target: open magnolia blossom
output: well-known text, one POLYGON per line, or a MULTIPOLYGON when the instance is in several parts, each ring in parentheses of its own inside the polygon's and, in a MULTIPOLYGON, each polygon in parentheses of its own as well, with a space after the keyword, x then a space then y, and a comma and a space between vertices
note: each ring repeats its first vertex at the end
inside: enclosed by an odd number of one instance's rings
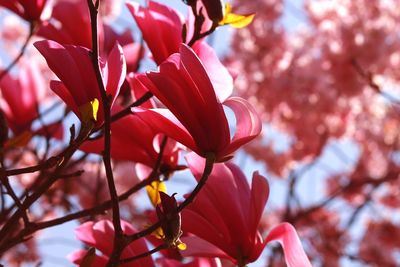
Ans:
MULTIPOLYGON (((51 9, 51 20, 44 20, 39 26, 36 34, 51 41, 52 40, 64 45, 73 45, 82 46, 87 48, 91 48, 92 42, 91 33, 91 29, 89 13, 86 2, 78 0, 58 0, 56 5, 51 9), (74 17, 70 15, 74 13, 74 17), (75 26, 79 24, 79 27, 75 26)), ((102 27, 99 27, 99 39, 103 40, 103 31, 102 27)))
POLYGON ((373 266, 399 266, 400 212, 400 98, 400 6, 397 0, 304 0, 304 27, 282 25, 282 16, 287 11, 282 0, 153 0, 0 0, 0 211, 0 266, 36 266, 49 260, 45 241, 38 239, 40 232, 57 226, 62 237, 72 236, 63 223, 77 224, 76 237, 81 243, 68 258, 79 267, 238 267, 266 265, 271 266, 310 267, 312 261, 321 266, 339 266, 345 260, 373 266), (264 163, 267 176, 281 181, 270 183, 255 170, 248 178, 241 169, 249 170, 264 163), (221 31, 224 24, 236 28, 249 27, 230 33, 221 31), (175 9, 180 3, 188 12, 180 13, 175 9), (219 59, 213 44, 225 56, 219 59), (264 214, 268 200, 273 203, 264 214), (146 190, 150 200, 142 198, 146 190), (261 134, 263 121, 267 129, 261 134))
MULTIPOLYGON (((171 55, 179 52, 181 44, 189 42, 194 30, 192 26, 194 17, 189 15, 186 24, 182 15, 174 9, 160 3, 153 1, 149 1, 148 6, 144 8, 135 2, 127 2, 127 6, 139 27, 157 65, 161 64, 171 55), (181 31, 184 24, 186 25, 187 29, 186 39, 183 39, 181 31)), ((221 103, 232 94, 233 86, 233 81, 232 77, 225 66, 219 60, 214 50, 203 40, 198 40, 192 47, 194 51, 200 59, 214 87, 214 89, 221 103)))
MULTIPOLYGON (((50 68, 57 76, 62 81, 51 81, 50 87, 82 121, 83 114, 80 109, 89 103, 96 103, 95 99, 100 102, 100 107, 95 117, 98 124, 102 123, 104 119, 100 93, 98 85, 88 49, 83 47, 70 45, 62 45, 54 41, 43 40, 35 43, 34 45, 45 58, 50 68)), ((117 42, 106 59, 101 65, 102 76, 106 92, 112 96, 112 103, 114 102, 119 92, 121 86, 125 78, 126 72, 125 59, 121 48, 117 42)))
POLYGON ((201 62, 191 48, 183 43, 180 48, 180 52, 172 55, 160 65, 158 72, 149 72, 135 77, 169 109, 148 109, 134 108, 133 112, 156 129, 184 145, 203 157, 210 153, 214 154, 217 161, 224 161, 241 146, 253 139, 261 132, 261 122, 255 110, 246 100, 236 97, 228 98, 223 104, 234 111, 236 118, 236 133, 231 141, 228 122, 222 105, 217 97, 212 84, 201 62))
POLYGON ((0 81, 0 88, 1 94, 0 103, 0 107, 4 112, 6 116, 8 125, 16 135, 24 131, 29 130, 32 123, 38 116, 37 109, 40 101, 44 98, 46 87, 43 77, 40 75, 37 64, 29 64, 25 62, 21 67, 18 77, 14 77, 10 74, 5 75, 0 81))
MULTIPOLYGON (((283 248, 286 262, 288 267, 312 267, 303 249, 294 227, 288 223, 283 223, 273 228, 264 240, 257 228, 269 195, 269 188, 267 180, 257 172, 253 173, 251 188, 239 167, 231 163, 216 163, 206 184, 193 203, 182 212, 182 228, 185 233, 190 233, 195 235, 181 238, 187 245, 187 250, 181 252, 185 256, 195 256, 227 258, 237 265, 242 266, 257 260, 267 243, 275 240, 280 242, 283 248)), ((205 160, 192 153, 186 157, 191 171, 198 181, 201 177, 205 162, 205 160)))

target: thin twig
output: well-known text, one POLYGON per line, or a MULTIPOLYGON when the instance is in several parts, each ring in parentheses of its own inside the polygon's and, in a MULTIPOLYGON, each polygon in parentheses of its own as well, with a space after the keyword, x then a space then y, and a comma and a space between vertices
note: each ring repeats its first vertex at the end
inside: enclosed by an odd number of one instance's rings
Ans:
POLYGON ((124 247, 123 242, 124 235, 121 226, 118 196, 115 185, 111 163, 111 104, 104 85, 100 69, 99 62, 98 31, 97 33, 97 17, 100 0, 96 0, 94 4, 92 0, 87 0, 91 22, 92 44, 92 50, 91 57, 100 93, 104 116, 104 142, 103 161, 105 169, 108 186, 112 204, 113 217, 113 224, 115 233, 112 253, 106 266, 115 266, 121 255, 123 247, 124 247))
POLYGON ((168 248, 168 245, 164 243, 158 246, 153 249, 138 255, 131 257, 123 259, 122 258, 119 262, 119 266, 120 265, 134 261, 142 258, 147 257, 164 249, 168 248))

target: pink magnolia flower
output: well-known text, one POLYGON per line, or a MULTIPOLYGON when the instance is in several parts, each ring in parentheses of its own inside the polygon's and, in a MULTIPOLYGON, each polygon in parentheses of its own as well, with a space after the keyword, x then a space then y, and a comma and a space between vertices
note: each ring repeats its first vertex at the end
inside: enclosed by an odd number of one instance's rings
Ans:
POLYGON ((42 12, 47 1, 48 0, 0 0, 0 6, 2 6, 10 10, 22 18, 28 21, 35 21, 39 20, 42 12))
MULTIPOLYGON (((86 1, 76 0, 63 0, 56 3, 52 10, 51 19, 42 22, 36 34, 46 39, 55 41, 63 45, 73 45, 82 46, 90 49, 92 46, 92 40, 90 16, 86 1), (75 27, 79 24, 79 28, 75 27), (73 16, 70 14, 76 14, 73 16)), ((127 63, 128 71, 136 71, 139 60, 141 56, 141 45, 135 42, 129 29, 122 32, 116 32, 113 28, 106 24, 99 18, 98 24, 99 48, 101 56, 107 56, 112 50, 116 41, 122 46, 127 63)), ((110 7, 118 3, 114 0, 106 4, 110 7)), ((105 3, 102 2, 102 8, 105 3)))
MULTIPOLYGON (((90 19, 89 12, 86 1, 74 0, 63 0, 57 1, 52 9, 51 20, 47 20, 42 23, 38 29, 37 34, 47 39, 55 41, 61 44, 76 45, 91 48, 92 44, 90 19)), ((99 27, 99 31, 100 39, 103 39, 102 27, 99 27)))
MULTIPOLYGON (((159 65, 167 59, 171 54, 179 52, 181 43, 185 43, 189 41, 191 36, 193 22, 193 18, 189 16, 188 20, 186 23, 188 35, 185 41, 182 38, 182 29, 185 22, 182 14, 169 7, 153 1, 149 1, 148 7, 143 7, 135 2, 129 2, 126 4, 132 15, 137 23, 157 65, 159 65)), ((221 102, 231 95, 233 88, 233 80, 228 71, 219 60, 213 49, 204 41, 198 41, 193 46, 193 50, 200 58, 205 68, 217 94, 221 102)))
MULTIPOLYGON (((78 239, 86 244, 87 246, 94 247, 103 254, 101 255, 96 255, 93 266, 100 267, 105 266, 112 251, 113 247, 114 231, 112 223, 108 220, 102 220, 96 223, 91 221, 85 223, 81 225, 75 230, 75 234, 78 239)), ((140 239, 133 242, 125 248, 122 254, 121 259, 132 257, 148 251, 148 247, 143 239, 140 239)), ((121 265, 124 267, 150 267, 155 266, 151 256, 149 256, 121 265)), ((78 265, 79 265, 87 252, 86 250, 78 250, 67 256, 69 260, 78 265)), ((121 221, 121 225, 124 233, 128 235, 136 232, 132 225, 125 221, 121 221)))
MULTIPOLYGON (((82 120, 82 116, 78 108, 96 99, 101 102, 100 92, 90 57, 88 49, 79 46, 67 45, 62 45, 53 41, 43 40, 33 44, 45 58, 50 68, 57 76, 62 81, 51 81, 50 86, 55 93, 60 96, 70 109, 82 120)), ((125 78, 126 73, 125 60, 120 46, 116 44, 109 54, 107 59, 101 59, 101 69, 104 83, 107 93, 112 96, 112 103, 113 103, 125 78)), ((101 124, 104 116, 101 105, 97 115, 97 122, 101 124)))
POLYGON ((0 100, 0 108, 3 110, 7 120, 8 125, 15 134, 19 134, 26 130, 29 130, 32 122, 38 117, 38 103, 44 96, 45 90, 46 90, 44 81, 38 70, 37 64, 28 64, 24 63, 20 69, 18 78, 14 77, 10 74, 6 74, 0 82, 1 97, 0 100))
POLYGON ((173 53, 178 52, 180 43, 182 43, 182 39, 181 34, 183 22, 183 16, 172 8, 153 1, 148 1, 148 7, 142 7, 136 2, 127 2, 126 5, 134 18, 140 29, 144 39, 152 53, 154 59, 157 64, 160 64, 173 53))
POLYGON ((261 122, 253 107, 244 99, 236 97, 230 98, 223 103, 234 111, 237 123, 235 135, 231 141, 228 123, 223 107, 217 97, 212 84, 201 62, 192 49, 182 43, 180 54, 172 54, 160 67, 159 72, 149 72, 145 75, 139 75, 135 77, 145 86, 169 109, 156 109, 146 110, 135 107, 134 112, 144 120, 158 130, 191 149, 201 156, 206 156, 207 153, 213 153, 219 161, 233 153, 237 149, 257 136, 261 130, 261 122))
MULTIPOLYGON (((187 244, 187 250, 181 252, 186 256, 198 256, 227 258, 237 265, 242 266, 258 259, 266 244, 276 239, 282 244, 286 262, 289 267, 299 267, 312 266, 304 252, 294 227, 287 223, 283 223, 273 228, 264 241, 257 229, 265 206, 268 199, 269 191, 268 183, 264 177, 255 172, 250 187, 244 175, 236 165, 230 163, 215 165, 206 185, 191 205, 182 211, 182 228, 184 232, 188 232, 195 235, 181 239, 187 244)), ((200 179, 204 165, 204 160, 192 153, 187 156, 189 167, 196 179, 200 179)))

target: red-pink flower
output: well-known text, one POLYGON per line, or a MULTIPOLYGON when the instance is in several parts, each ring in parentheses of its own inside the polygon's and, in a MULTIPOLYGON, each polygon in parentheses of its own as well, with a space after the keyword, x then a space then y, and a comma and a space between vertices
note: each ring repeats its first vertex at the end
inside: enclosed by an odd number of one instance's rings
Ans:
POLYGON ((36 64, 28 64, 24 63, 20 69, 18 78, 14 77, 10 74, 6 74, 0 82, 1 97, 0 100, 0 107, 6 116, 8 125, 15 134, 19 134, 26 130, 30 130, 31 123, 38 117, 38 107, 39 101, 44 95, 45 89, 45 84, 36 64))
MULTIPOLYGON (((51 81, 50 86, 53 91, 58 95, 77 116, 81 119, 82 115, 79 110, 80 107, 96 99, 101 102, 101 97, 93 66, 89 55, 90 51, 84 47, 69 45, 62 45, 53 41, 44 40, 36 42, 34 45, 45 58, 50 68, 57 76, 62 81, 51 81)), ((101 69, 103 81, 107 94, 112 96, 112 103, 113 103, 125 78, 126 73, 125 60, 120 46, 116 44, 109 54, 107 59, 101 59, 101 69)), ((97 115, 97 122, 100 124, 103 120, 103 110, 101 106, 97 115)))
MULTIPOLYGON (((181 43, 185 43, 191 38, 191 34, 194 22, 190 20, 190 15, 186 24, 188 35, 186 40, 182 39, 182 28, 185 22, 182 14, 169 7, 153 1, 149 1, 148 7, 145 8, 134 2, 128 2, 127 6, 138 25, 147 44, 152 54, 154 61, 159 65, 167 59, 171 54, 179 52, 181 43)), ((194 51, 198 56, 203 64, 218 96, 221 102, 231 95, 233 87, 233 79, 227 70, 219 60, 213 49, 204 41, 198 41, 192 47, 194 51)))
MULTIPOLYGON (((264 240, 257 229, 269 194, 269 188, 267 180, 256 172, 253 175, 251 188, 238 166, 230 163, 225 164, 221 163, 215 165, 207 183, 192 204, 182 211, 182 228, 184 233, 188 232, 195 235, 181 239, 187 244, 187 250, 181 251, 183 255, 227 258, 239 266, 243 266, 258 259, 266 244, 274 239, 280 241, 284 250, 286 262, 289 267, 300 267, 311 266, 303 250, 299 239, 293 226, 287 223, 283 223, 275 227, 264 240)), ((189 166, 196 179, 200 179, 204 166, 204 160, 191 153, 187 158, 189 166)))
POLYGON ((127 2, 126 5, 140 28, 143 37, 152 53, 154 59, 157 64, 160 64, 173 53, 178 52, 180 43, 182 43, 182 39, 181 35, 183 22, 183 16, 172 8, 153 1, 148 1, 148 7, 143 7, 138 4, 140 3, 132 2, 127 2))
POLYGON ((206 156, 207 153, 213 153, 219 161, 233 153, 237 149, 257 136, 261 130, 261 122, 253 107, 244 99, 236 97, 230 98, 223 103, 234 111, 236 118, 236 133, 231 141, 228 123, 223 107, 217 97, 212 84, 201 62, 192 49, 182 43, 179 54, 172 54, 160 67, 159 72, 149 72, 145 75, 138 75, 137 79, 153 93, 168 109, 158 109, 146 110, 137 108, 133 111, 144 120, 163 133, 186 146, 202 156, 206 156))
MULTIPOLYGON (((90 19, 89 12, 86 1, 80 1, 63 0, 57 2, 52 9, 51 19, 43 22, 38 29, 37 35, 44 37, 46 39, 52 40, 64 45, 64 44, 82 46, 87 48, 91 48, 92 44, 90 19)), ((99 29, 100 40, 103 40, 103 34, 102 27, 98 27, 99 29)), ((98 26, 102 26, 100 22, 98 26)))
MULTIPOLYGON (((105 266, 113 249, 114 231, 112 223, 108 220, 102 220, 96 223, 91 221, 85 223, 79 226, 75 231, 76 237, 88 246, 93 247, 102 253, 102 255, 96 255, 93 266, 100 267, 105 266)), ((144 253, 148 251, 148 247, 143 239, 139 239, 129 244, 124 250, 122 254, 121 259, 132 257, 144 253)), ((124 267, 151 267, 155 265, 150 255, 149 256, 121 265, 124 267)), ((79 265, 87 252, 87 250, 78 250, 69 255, 68 258, 75 264, 79 265)), ((130 235, 135 233, 137 231, 127 222, 121 220, 121 224, 124 234, 130 235)))
POLYGON ((2 6, 10 10, 19 16, 28 21, 35 21, 39 20, 44 7, 47 1, 48 0, 0 0, 0 6, 2 6))

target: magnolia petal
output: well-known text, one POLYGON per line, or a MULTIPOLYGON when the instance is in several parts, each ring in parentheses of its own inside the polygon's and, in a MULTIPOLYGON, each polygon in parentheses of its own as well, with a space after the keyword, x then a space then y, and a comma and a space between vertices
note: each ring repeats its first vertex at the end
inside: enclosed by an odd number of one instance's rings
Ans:
POLYGON ((106 80, 105 83, 107 94, 111 94, 113 98, 112 105, 119 92, 120 88, 125 79, 126 73, 126 63, 122 48, 117 42, 111 51, 108 56, 105 68, 102 70, 108 74, 104 76, 106 80))
MULTIPOLYGON (((232 164, 227 164, 219 163, 214 165, 212 172, 208 179, 207 183, 190 207, 182 213, 183 219, 183 229, 211 242, 219 247, 229 254, 237 252, 228 244, 233 243, 245 243, 250 231, 248 227, 249 226, 250 188, 244 175, 239 168, 232 164)), ((202 174, 204 167, 204 159, 192 153, 185 155, 189 168, 198 181, 202 174)))
POLYGON ((187 237, 183 237, 181 238, 183 243, 187 244, 187 249, 179 252, 185 257, 192 256, 199 257, 197 256, 204 257, 213 257, 224 258, 228 259, 233 260, 232 258, 228 256, 225 252, 220 249, 212 244, 198 237, 194 236, 189 236, 187 237))
POLYGON ((250 141, 256 137, 261 133, 262 127, 262 122, 253 106, 247 101, 239 97, 232 97, 224 102, 224 106, 225 105, 232 109, 235 114, 236 120, 236 130, 233 138, 231 143, 223 153, 224 155, 228 155, 232 153, 242 146, 250 141))
POLYGON ((71 86, 77 90, 83 90, 82 85, 77 79, 80 75, 76 71, 76 64, 74 60, 65 48, 65 47, 58 43, 50 40, 43 40, 34 43, 34 45, 37 49, 45 58, 49 66, 58 77, 63 81, 69 81, 71 86), (69 70, 67 72, 63 70, 69 70))
POLYGON ((140 180, 143 180, 149 177, 153 169, 149 167, 146 165, 139 163, 138 162, 135 166, 135 171, 137 175, 140 180))
MULTIPOLYGON (((132 95, 133 101, 137 101, 139 99, 144 95, 149 92, 148 88, 140 81, 141 80, 135 77, 138 76, 132 73, 127 74, 127 80, 130 86, 131 91, 132 95)), ((156 108, 156 104, 152 98, 150 98, 150 99, 143 103, 140 107, 145 108, 156 108)))
POLYGON ((220 61, 217 56, 213 48, 205 42, 196 42, 193 49, 200 59, 204 66, 206 70, 214 88, 216 94, 218 98, 221 103, 225 101, 232 94, 233 88, 233 79, 232 77, 226 68, 220 61))
POLYGON ((203 98, 201 99, 203 102, 207 101, 207 103, 213 103, 217 104, 216 94, 214 90, 211 82, 205 68, 204 67, 202 62, 196 54, 190 47, 185 44, 181 44, 179 52, 180 52, 182 65, 190 72, 191 77, 194 82, 201 90, 198 94, 203 98))
POLYGON ((187 131, 182 125, 173 115, 169 110, 165 109, 156 109, 146 110, 139 108, 133 108, 132 111, 144 121, 145 121, 152 127, 156 130, 179 142, 199 154, 199 150, 190 135, 187 131))
POLYGON ((62 82, 54 80, 50 81, 50 89, 56 94, 65 102, 69 109, 70 109, 76 114, 78 118, 81 118, 81 115, 79 111, 78 107, 75 102, 72 95, 71 94, 62 82))
POLYGON ((250 211, 250 224, 249 229, 253 229, 255 231, 251 234, 255 235, 263 212, 269 196, 269 186, 267 181, 265 177, 261 176, 258 172, 254 172, 253 175, 251 190, 250 211))
MULTIPOLYGON (((206 138, 207 139, 199 138, 200 134, 194 136, 195 132, 186 127, 191 133, 194 138, 203 149, 209 149, 209 151, 216 152, 221 151, 227 147, 229 143, 229 129, 227 120, 222 106, 217 97, 210 79, 201 61, 191 48, 184 44, 182 44, 180 48, 181 62, 180 69, 183 76, 186 74, 187 79, 193 81, 193 86, 185 92, 186 96, 185 101, 192 103, 192 107, 190 110, 197 118, 203 130, 198 132, 205 134, 206 138), (196 108, 193 103, 200 103, 200 107, 196 108), (191 92, 194 98, 189 98, 190 94, 191 92), (210 129, 209 131, 205 131, 204 129, 210 129)), ((193 120, 189 123, 193 127, 193 120)), ((187 125, 182 122, 185 126, 187 125)))
POLYGON ((134 18, 140 29, 144 39, 152 53, 155 62, 159 65, 172 54, 178 52, 180 43, 182 43, 181 32, 183 21, 182 15, 169 7, 153 1, 149 1, 147 8, 141 7, 138 3, 132 2, 127 2, 126 5, 134 18))
POLYGON ((213 201, 212 201, 204 197, 203 196, 202 201, 193 202, 190 208, 194 210, 186 209, 182 212, 182 228, 184 232, 188 232, 192 233, 201 238, 219 247, 220 249, 229 250, 230 246, 229 245, 232 240, 231 239, 229 226, 226 225, 225 219, 213 205, 213 201), (201 208, 200 212, 196 211, 201 208))
POLYGON ((112 221, 107 220, 103 220, 96 222, 93 226, 93 237, 95 238, 96 242, 95 247, 104 254, 107 255, 111 255, 113 247, 114 230, 112 221))
POLYGON ((94 246, 96 243, 96 241, 93 235, 93 231, 92 230, 94 223, 95 222, 90 221, 82 224, 75 229, 75 237, 79 240, 85 243, 90 246, 94 246))
POLYGON ((305 253, 300 240, 295 229, 291 224, 287 223, 282 223, 277 226, 273 228, 266 238, 265 243, 269 243, 271 241, 278 241, 282 245, 285 257, 285 260, 288 267, 312 267, 312 266, 306 254, 305 253))
MULTIPOLYGON (((81 264, 82 260, 85 256, 87 254, 87 250, 79 250, 75 251, 66 256, 66 258, 75 264, 81 264)), ((106 266, 108 259, 106 256, 103 256, 95 255, 93 263, 93 264, 89 266, 106 266)))
POLYGON ((34 42, 34 45, 44 57, 49 67, 66 86, 77 105, 82 105, 91 100, 95 97, 99 98, 99 92, 95 75, 89 55, 89 50, 83 47, 68 45, 64 46, 56 42, 47 40, 34 42))

